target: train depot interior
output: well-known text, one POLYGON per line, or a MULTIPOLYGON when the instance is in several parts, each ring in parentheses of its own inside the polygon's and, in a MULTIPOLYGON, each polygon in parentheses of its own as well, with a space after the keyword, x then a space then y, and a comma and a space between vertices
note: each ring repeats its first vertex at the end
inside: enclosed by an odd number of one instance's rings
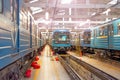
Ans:
POLYGON ((0 0, 0 80, 120 80, 120 0, 0 0))

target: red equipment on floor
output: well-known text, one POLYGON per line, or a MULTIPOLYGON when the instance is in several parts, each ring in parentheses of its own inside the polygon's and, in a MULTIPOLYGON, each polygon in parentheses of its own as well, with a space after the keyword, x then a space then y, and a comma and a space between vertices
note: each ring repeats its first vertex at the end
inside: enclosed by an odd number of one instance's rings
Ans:
POLYGON ((31 69, 28 69, 25 73, 25 77, 30 78, 31 76, 31 69))
POLYGON ((40 67, 40 65, 38 64, 34 64, 34 68, 33 66, 34 69, 39 69, 40 67))
POLYGON ((38 61, 39 60, 39 56, 36 56, 35 59, 35 61, 38 61))
POLYGON ((34 69, 39 69, 40 67, 40 65, 35 61, 33 61, 31 65, 34 69))
POLYGON ((59 58, 57 57, 54 58, 56 59, 54 60, 59 61, 59 58))
POLYGON ((31 65, 33 68, 35 64, 37 64, 36 60, 35 62, 34 60, 31 64, 31 65))

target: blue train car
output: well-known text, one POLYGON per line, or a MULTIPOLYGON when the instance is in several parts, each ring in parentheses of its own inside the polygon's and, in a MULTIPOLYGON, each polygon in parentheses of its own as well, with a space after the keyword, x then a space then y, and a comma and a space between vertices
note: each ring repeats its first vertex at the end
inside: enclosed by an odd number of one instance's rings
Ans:
POLYGON ((94 48, 99 48, 108 49, 108 24, 106 24, 98 26, 92 30, 92 35, 91 40, 92 38, 91 42, 91 46, 94 48))
POLYGON ((117 57, 115 58, 120 59, 120 53, 119 55, 120 49, 120 41, 119 43, 120 38, 120 34, 119 30, 120 24, 120 19, 116 19, 116 20, 111 21, 102 25, 100 25, 96 27, 93 29, 92 29, 91 44, 91 48, 93 48, 95 53, 101 53, 99 54, 105 57, 107 57, 105 56, 113 58, 117 57))
POLYGON ((0 80, 20 80, 21 76, 19 75, 22 74, 26 68, 30 63, 33 58, 36 54, 40 47, 40 36, 39 38, 40 31, 36 31, 38 30, 38 27, 35 25, 34 20, 29 12, 25 9, 24 10, 23 3, 24 3, 23 0, 0 0, 0 34, 0 71, 1 77, 0 75, 0 80))
POLYGON ((65 53, 68 49, 68 47, 69 49, 71 45, 70 40, 70 34, 69 30, 55 30, 54 29, 53 34, 52 46, 57 53, 65 53))
POLYGON ((109 32, 110 32, 109 39, 109 49, 118 50, 120 50, 120 19, 116 19, 118 20, 114 20, 112 23, 112 25, 109 32))
POLYGON ((88 30, 88 29, 83 31, 80 35, 81 36, 80 39, 80 43, 83 54, 85 52, 86 54, 86 52, 90 53, 94 53, 98 55, 100 57, 106 58, 104 57, 115 59, 120 60, 120 19, 116 19, 116 20, 111 21, 103 24, 91 29, 92 30, 88 30))

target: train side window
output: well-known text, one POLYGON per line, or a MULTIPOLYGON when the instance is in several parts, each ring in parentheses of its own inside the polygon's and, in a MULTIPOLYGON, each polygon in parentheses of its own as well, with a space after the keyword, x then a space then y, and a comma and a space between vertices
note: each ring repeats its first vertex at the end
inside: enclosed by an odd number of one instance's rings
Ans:
POLYGON ((118 23, 118 35, 120 35, 120 23, 118 23))
POLYGON ((112 24, 108 25, 110 33, 110 35, 113 35, 114 33, 114 29, 112 24))
POLYGON ((102 26, 99 30, 99 36, 106 36, 107 34, 107 27, 105 25, 103 28, 102 26))
POLYGON ((104 34, 104 27, 100 27, 102 28, 99 28, 99 36, 103 36, 104 34))
POLYGON ((94 30, 94 37, 96 37, 96 30, 94 30))
POLYGON ((11 20, 12 22, 16 22, 17 15, 16 12, 17 8, 17 4, 16 0, 10 0, 11 4, 10 8, 11 6, 11 20))
POLYGON ((27 16, 27 24, 26 29, 29 30, 29 26, 30 24, 29 19, 30 21, 29 16, 27 16))
POLYGON ((3 9, 3 0, 0 0, 0 13, 2 13, 3 9))

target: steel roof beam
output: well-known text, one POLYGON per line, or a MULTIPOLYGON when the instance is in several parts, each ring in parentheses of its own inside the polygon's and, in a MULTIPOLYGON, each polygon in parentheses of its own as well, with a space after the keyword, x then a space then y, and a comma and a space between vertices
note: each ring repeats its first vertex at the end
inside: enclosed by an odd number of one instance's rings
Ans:
MULTIPOLYGON (((106 21, 89 21, 91 22, 83 21, 52 21, 52 23, 74 23, 72 24, 77 23, 81 23, 85 22, 90 23, 104 23, 106 21)), ((46 22, 51 23, 51 21, 36 21, 36 23, 45 23, 46 22)))
MULTIPOLYGON (((58 3, 57 8, 106 8, 110 5, 102 4, 59 4, 58 3)), ((46 4, 45 3, 41 3, 37 2, 38 3, 26 3, 24 4, 28 7, 39 7, 46 8, 46 4)), ((55 7, 55 3, 50 3, 49 2, 48 7, 52 8, 50 7, 54 8, 55 7)), ((120 8, 120 6, 116 6, 115 8, 120 8)))
MULTIPOLYGON (((77 19, 82 18, 80 19, 90 18, 92 16, 84 15, 55 15, 54 18, 64 18, 62 17, 67 18, 71 18, 69 17, 74 18, 79 18, 77 19)), ((94 16, 94 19, 98 19, 99 17, 99 19, 104 18, 102 19, 107 18, 119 18, 120 16, 120 15, 107 15, 109 16, 105 15, 101 15, 99 16, 94 16)), ((34 15, 34 18, 37 19, 42 18, 40 17, 45 17, 45 15, 42 15, 38 14, 40 15, 34 15)), ((51 19, 53 16, 50 16, 51 19)))

